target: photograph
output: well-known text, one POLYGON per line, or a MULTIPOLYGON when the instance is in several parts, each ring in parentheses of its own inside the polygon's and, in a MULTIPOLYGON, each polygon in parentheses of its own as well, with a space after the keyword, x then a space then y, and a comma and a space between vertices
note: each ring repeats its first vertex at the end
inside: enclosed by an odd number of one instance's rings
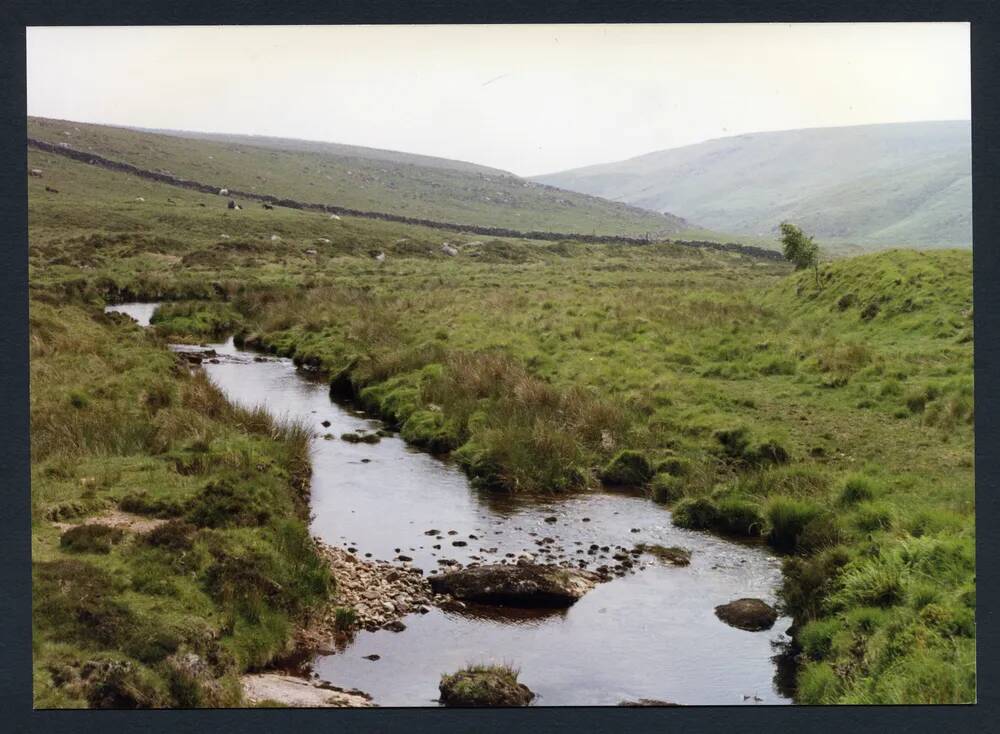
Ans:
POLYGON ((977 704, 972 95, 969 22, 578 23, 538 24, 218 25, 29 25, 25 29, 27 170, 14 160, 11 173, 27 190, 26 380, 30 376, 30 677, 32 709, 131 709, 828 706, 977 704))

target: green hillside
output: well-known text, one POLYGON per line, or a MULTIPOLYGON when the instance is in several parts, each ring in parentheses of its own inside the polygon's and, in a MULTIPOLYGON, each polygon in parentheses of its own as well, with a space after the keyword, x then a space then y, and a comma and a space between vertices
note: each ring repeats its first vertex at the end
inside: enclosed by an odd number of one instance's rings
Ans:
POLYGON ((160 134, 129 129, 29 117, 28 134, 33 138, 90 152, 147 169, 163 171, 203 183, 301 201, 448 222, 541 231, 637 236, 677 234, 688 227, 678 218, 524 180, 508 173, 460 162, 357 147, 269 138, 203 135, 183 137, 186 133, 160 134))
POLYGON ((909 123, 797 130, 741 135, 653 153, 620 162, 598 165, 535 177, 538 181, 659 211, 669 211, 713 230, 758 237, 774 236, 781 220, 794 221, 826 243, 863 245, 869 248, 896 245, 919 247, 971 246, 971 135, 968 121, 909 123))

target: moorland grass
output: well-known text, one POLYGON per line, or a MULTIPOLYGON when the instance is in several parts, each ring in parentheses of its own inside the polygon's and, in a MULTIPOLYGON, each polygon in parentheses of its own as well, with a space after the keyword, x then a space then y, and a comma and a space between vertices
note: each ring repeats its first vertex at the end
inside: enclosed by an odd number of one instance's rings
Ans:
MULTIPOLYGON (((137 329, 84 307, 125 298, 170 300, 177 325, 211 323, 216 314, 236 314, 239 340, 328 373, 337 396, 352 395, 419 445, 448 451, 479 485, 498 491, 563 491, 599 485, 617 455, 645 457, 628 483, 643 485, 683 526, 760 535, 785 555, 782 603, 801 631, 818 621, 796 695, 800 701, 888 703, 973 701, 975 632, 971 258, 965 251, 893 251, 822 264, 817 279, 774 263, 670 245, 620 246, 481 240, 455 233, 290 210, 226 212, 216 197, 140 182, 33 152, 28 157, 63 193, 47 196, 43 180, 29 179, 31 227, 33 496, 37 561, 52 560, 55 537, 42 518, 86 517, 120 501, 155 515, 205 523, 193 536, 196 556, 231 565, 247 558, 247 595, 171 575, 172 599, 211 626, 224 617, 234 659, 263 660, 286 626, 257 601, 266 577, 283 571, 266 547, 235 549, 218 537, 276 539, 243 517, 236 528, 189 511, 209 482, 240 476, 250 440, 301 468, 305 458, 259 416, 236 414, 205 385, 175 376, 172 357, 137 329), (440 253, 446 239, 460 251, 454 258, 440 253)), ((116 570, 124 569, 127 541, 103 555, 73 557, 116 570)), ((150 570, 170 559, 141 555, 142 582, 155 589, 150 570)), ((66 701, 66 691, 51 681, 38 689, 45 700, 66 701)), ((277 477, 265 494, 279 498, 277 477)), ((61 650, 50 637, 42 649, 61 650)))

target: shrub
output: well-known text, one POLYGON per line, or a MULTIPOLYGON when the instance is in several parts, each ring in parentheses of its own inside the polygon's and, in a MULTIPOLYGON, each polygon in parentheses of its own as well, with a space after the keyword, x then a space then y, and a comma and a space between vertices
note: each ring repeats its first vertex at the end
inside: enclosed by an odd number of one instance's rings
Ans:
POLYGON ((904 593, 904 572, 902 564, 893 557, 878 556, 855 563, 843 573, 841 589, 831 596, 831 602, 838 607, 870 606, 885 607, 894 605, 902 600, 904 593))
POLYGON ((143 542, 150 546, 175 552, 189 550, 193 545, 193 538, 198 529, 195 525, 179 520, 174 520, 155 528, 142 536, 143 542))
POLYGON ((820 662, 808 662, 801 669, 797 678, 797 689, 799 702, 809 705, 826 704, 836 703, 841 691, 841 680, 834 670, 829 664, 820 662))
POLYGON ((440 411, 422 410, 417 410, 410 415, 401 426, 401 436, 405 441, 434 453, 446 453, 460 446, 460 438, 458 433, 440 411))
POLYGON ((119 543, 124 537, 124 530, 99 524, 82 524, 67 530, 60 536, 60 547, 68 551, 82 553, 92 553, 105 554, 109 553, 113 545, 119 543))
POLYGON ((822 514, 822 509, 809 501, 778 496, 772 498, 768 504, 766 512, 770 527, 768 542, 777 549, 785 551, 792 551, 796 549, 801 535, 808 524, 822 514))
POLYGON ((335 610, 335 628, 339 631, 346 631, 354 627, 357 622, 357 615, 354 609, 346 607, 337 607, 335 610))
POLYGON ((824 513, 809 521, 804 527, 798 539, 797 546, 802 552, 813 553, 824 548, 835 546, 844 540, 844 535, 838 517, 833 513, 824 513))
POLYGON ((169 699, 163 682, 145 667, 127 659, 115 658, 105 658, 87 662, 81 669, 81 675, 86 681, 86 697, 89 705, 93 708, 138 709, 159 708, 168 705, 169 699))
POLYGON ((736 428, 716 430, 713 435, 716 440, 721 446, 723 453, 730 458, 735 459, 743 459, 748 450, 750 441, 749 432, 745 427, 736 427, 736 428))
POLYGON ((690 529, 707 529, 713 527, 718 520, 719 514, 718 508, 714 502, 707 498, 691 498, 680 501, 672 512, 672 522, 679 527, 690 529))
POLYGON ((661 473, 655 475, 650 485, 650 492, 653 500, 661 504, 676 501, 684 496, 684 482, 679 477, 668 474, 661 473))
POLYGON ((847 478, 840 493, 838 503, 844 506, 848 506, 872 500, 876 494, 876 487, 874 482, 868 477, 861 475, 855 475, 847 478))
POLYGON ((719 501, 717 505, 717 517, 712 527, 727 533, 744 536, 759 536, 763 534, 766 522, 758 507, 753 501, 730 497, 719 501))
POLYGON ((792 557, 784 560, 781 597, 787 612, 796 619, 812 619, 819 616, 826 598, 836 586, 841 570, 850 561, 850 556, 846 549, 840 546, 835 546, 808 558, 792 557))
POLYGON ((37 623, 44 624, 65 640, 76 640, 120 648, 134 633, 138 623, 130 609, 113 597, 119 586, 108 573, 90 564, 74 560, 62 560, 34 564, 34 582, 32 586, 33 618, 37 623))
POLYGON ((714 436, 721 447, 723 455, 733 461, 745 464, 751 467, 757 467, 769 464, 784 464, 788 462, 790 457, 786 449, 777 440, 769 439, 753 444, 748 430, 744 426, 731 429, 724 429, 715 431, 714 436))
POLYGON ((768 464, 785 464, 789 461, 790 457, 786 449, 779 443, 775 440, 769 439, 758 444, 751 449, 745 454, 744 458, 747 463, 753 466, 760 466, 768 464))
POLYGON ((667 473, 675 477, 686 477, 691 475, 692 468, 691 462, 686 459, 681 457, 672 456, 658 462, 655 469, 657 474, 667 473))
POLYGON ((272 515, 271 503, 264 489, 247 481, 238 481, 234 479, 225 479, 208 483, 191 501, 187 515, 189 520, 197 526, 208 527, 258 526, 267 523, 272 515))
POLYGON ((606 485, 631 486, 642 486, 651 480, 654 474, 653 468, 645 455, 639 452, 631 450, 623 450, 610 460, 601 473, 601 480, 606 485))
POLYGON ((884 624, 887 615, 885 610, 877 607, 856 607, 847 610, 844 616, 846 624, 849 628, 867 636, 872 635, 878 628, 884 624))
POLYGON ((184 513, 183 505, 174 498, 154 498, 143 492, 132 492, 127 494, 119 501, 118 506, 122 511, 159 518, 168 518, 180 516, 184 513))
POLYGON ((865 502, 858 506, 855 512, 853 520, 856 527, 863 532, 872 532, 889 529, 893 523, 893 511, 891 507, 883 503, 865 502))
POLYGON ((816 660, 823 659, 830 654, 834 637, 841 629, 840 623, 835 619, 811 620, 798 631, 797 639, 806 655, 816 660))

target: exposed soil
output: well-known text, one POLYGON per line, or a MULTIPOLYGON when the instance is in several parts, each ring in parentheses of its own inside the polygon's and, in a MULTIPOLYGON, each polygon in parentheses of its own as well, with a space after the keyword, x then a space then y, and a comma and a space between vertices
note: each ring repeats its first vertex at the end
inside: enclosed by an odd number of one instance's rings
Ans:
POLYGON ((164 524, 167 520, 146 517, 113 509, 96 516, 84 518, 78 523, 58 522, 53 523, 54 527, 62 531, 68 530, 81 524, 102 525, 109 527, 117 528, 130 533, 146 533, 164 524))
POLYGON ((272 673, 244 675, 241 679, 245 700, 250 704, 257 704, 264 701, 273 701, 289 707, 327 707, 336 708, 373 707, 370 697, 362 691, 341 689, 328 684, 318 683, 292 676, 272 673))

